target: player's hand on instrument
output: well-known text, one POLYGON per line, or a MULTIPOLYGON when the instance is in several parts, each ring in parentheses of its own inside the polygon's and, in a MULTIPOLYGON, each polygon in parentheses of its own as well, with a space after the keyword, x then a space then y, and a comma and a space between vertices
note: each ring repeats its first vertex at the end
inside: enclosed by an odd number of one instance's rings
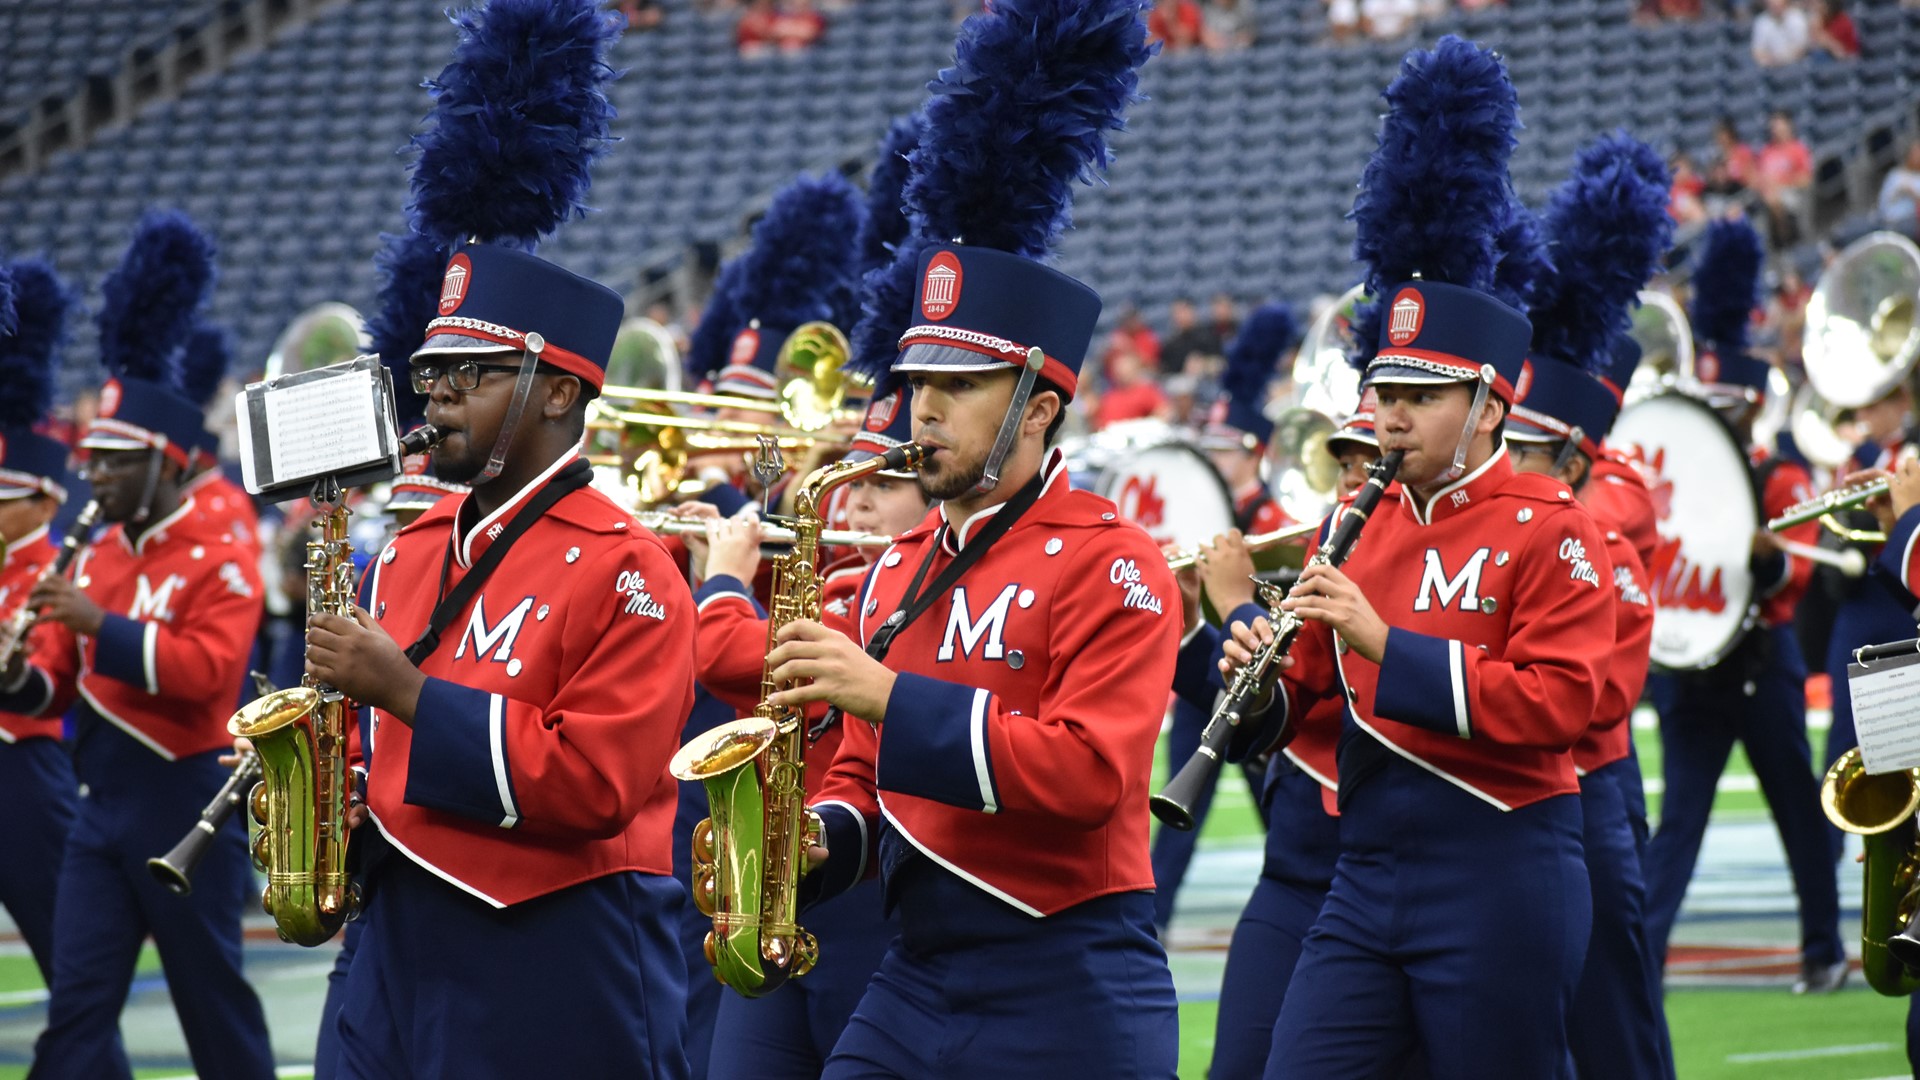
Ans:
MULTIPOLYGON (((709 551, 706 536, 695 533, 688 533, 680 536, 688 550, 691 570, 694 578, 698 580, 708 577, 706 567, 709 551)), ((666 512, 669 517, 678 519, 711 521, 721 517, 718 507, 706 502, 693 501, 669 507, 666 512)))
POLYGON ((744 514, 735 517, 708 519, 704 542, 708 548, 705 577, 730 576, 749 584, 753 581, 761 560, 762 529, 757 513, 750 508, 744 514))
POLYGON ((317 614, 308 619, 306 672, 319 683, 335 688, 356 702, 381 709, 410 725, 425 677, 407 658, 400 646, 364 609, 355 606, 352 619, 330 614, 317 614))
POLYGON ((1255 599, 1255 591, 1252 577, 1256 569, 1242 533, 1236 528, 1199 547, 1198 566, 1206 596, 1222 617, 1255 599))
POLYGON ((27 600, 28 606, 39 611, 41 619, 61 624, 78 634, 93 636, 98 634, 104 621, 104 611, 67 577, 50 575, 41 579, 32 589, 27 600))
MULTIPOLYGON (((1219 663, 1219 668, 1227 683, 1231 684, 1238 671, 1250 663, 1255 653, 1272 642, 1275 636, 1271 623, 1265 616, 1259 616, 1250 624, 1237 620, 1233 621, 1228 628, 1228 636, 1223 642, 1224 657, 1219 663)), ((1283 671, 1293 666, 1293 658, 1280 656, 1271 671, 1283 671)))
POLYGON ((1909 458, 1899 463, 1891 478, 1889 494, 1893 519, 1896 521, 1915 505, 1920 505, 1920 459, 1909 458))
POLYGON ((253 747, 249 738, 235 736, 231 752, 223 754, 217 759, 218 764, 224 767, 232 768, 238 765, 243 755, 251 751, 253 747))
MULTIPOLYGON (((1899 516, 1894 513, 1890 491, 1868 498, 1862 508, 1873 514, 1882 532, 1891 532, 1899 516)), ((1854 472, 1845 476, 1841 482, 1843 487, 1856 487, 1884 480, 1891 484, 1892 474, 1887 470, 1875 468, 1854 472)))
POLYGON ((1750 553, 1753 558, 1764 558, 1774 553, 1784 551, 1779 542, 1779 537, 1771 531, 1763 527, 1755 530, 1752 537, 1750 553))
POLYGON ((1383 658, 1389 628, 1372 607, 1356 584, 1337 568, 1323 564, 1307 566, 1281 606, 1283 610, 1302 618, 1326 623, 1359 655, 1377 664, 1383 658))
POLYGON ((809 703, 823 701, 839 706, 844 712, 875 724, 883 721, 896 675, 845 635, 812 620, 796 620, 780 627, 775 647, 766 660, 771 679, 778 684, 807 679, 812 683, 773 693, 768 702, 776 708, 800 708, 809 703))

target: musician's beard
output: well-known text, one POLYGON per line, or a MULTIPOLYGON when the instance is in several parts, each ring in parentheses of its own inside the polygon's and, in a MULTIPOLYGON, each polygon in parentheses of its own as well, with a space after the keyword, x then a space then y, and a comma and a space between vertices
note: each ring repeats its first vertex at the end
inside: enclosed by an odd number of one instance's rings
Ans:
POLYGON ((943 450, 928 459, 916 474, 918 484, 929 500, 943 502, 959 498, 972 492, 984 479, 986 462, 984 455, 976 459, 965 461, 957 460, 953 450, 943 450))

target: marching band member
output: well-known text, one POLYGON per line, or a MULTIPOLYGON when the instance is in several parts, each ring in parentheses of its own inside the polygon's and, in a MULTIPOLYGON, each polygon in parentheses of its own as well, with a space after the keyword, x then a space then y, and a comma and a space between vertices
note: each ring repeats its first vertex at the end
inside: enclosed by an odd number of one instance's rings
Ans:
MULTIPOLYGON (((1501 240, 1517 231, 1506 168, 1515 120, 1514 92, 1498 57, 1452 36, 1407 58, 1355 207, 1356 253, 1368 264, 1380 345, 1364 376, 1378 394, 1376 425, 1383 451, 1400 453, 1401 502, 1374 516, 1344 567, 1309 566, 1283 606, 1306 621, 1265 724, 1241 749, 1260 750, 1325 697, 1348 699, 1337 752, 1341 853, 1326 901, 1306 941, 1274 1031, 1267 1077, 1385 1076, 1418 1049, 1435 1077, 1559 1075, 1567 1059, 1566 1017, 1587 944, 1591 897, 1581 847, 1578 784, 1571 752, 1596 705, 1614 629, 1602 533, 1559 481, 1513 471, 1501 435, 1532 332, 1525 315, 1491 295, 1498 265, 1537 257, 1501 240)), ((1243 665, 1269 626, 1236 624, 1227 660, 1243 665)))
MULTIPOLYGON (((1638 292, 1670 245, 1673 226, 1666 209, 1671 181, 1657 152, 1622 133, 1595 140, 1577 154, 1571 178, 1555 191, 1541 221, 1558 266, 1544 280, 1529 315, 1534 325, 1533 346, 1506 435, 1516 470, 1551 476, 1572 489, 1585 505, 1594 463, 1620 404, 1597 375, 1611 369, 1613 337, 1626 335, 1638 292)), ((1619 526, 1596 513, 1613 571, 1615 642, 1594 719, 1573 749, 1583 812, 1583 845, 1593 898, 1593 933, 1569 1018, 1570 1047, 1579 1076, 1656 1078, 1673 1074, 1661 999, 1660 974, 1645 931, 1645 886, 1642 858, 1647 835, 1645 803, 1630 721, 1648 675, 1653 627, 1652 588, 1647 571, 1619 526)))
MULTIPOLYGON (((804 924, 819 942, 819 960, 804 978, 793 980, 778 993, 753 999, 723 992, 716 1027, 728 1035, 714 1040, 708 1075, 715 1078, 817 1077, 900 927, 883 909, 878 881, 868 881, 808 909, 804 924)), ((699 607, 698 672, 701 683, 744 714, 758 705, 767 639, 767 615, 748 590, 760 562, 760 532, 756 518, 711 519, 710 523, 705 558, 706 583, 695 594, 699 607)), ((902 535, 926 517, 928 502, 912 474, 882 471, 849 483, 848 527, 882 537, 902 535)), ((910 440, 912 390, 903 382, 877 393, 844 461, 867 460, 910 440)), ((854 632, 858 592, 878 552, 862 547, 821 570, 825 623, 845 633, 854 632)), ((820 724, 824 705, 808 713, 819 734, 808 739, 806 785, 810 796, 819 792, 842 740, 843 723, 820 724)))
POLYGON ((256 561, 238 541, 199 526, 196 501, 182 490, 202 428, 201 412, 182 392, 175 356, 212 274, 212 242, 178 214, 152 213, 143 218, 126 258, 106 282, 100 320, 103 363, 114 374, 101 393, 101 412, 81 441, 105 533, 74 564, 72 579, 51 576, 35 586, 26 603, 42 611, 43 634, 28 666, 1 674, 0 710, 51 718, 75 707, 73 762, 82 795, 60 872, 48 1027, 36 1045, 34 1076, 95 1078, 132 1075, 117 1030, 142 942, 153 937, 196 1071, 202 1076, 271 1078, 274 1070, 260 1001, 242 974, 241 913, 254 892, 242 824, 235 819, 197 867, 191 897, 172 895, 145 870, 147 857, 170 848, 228 774, 217 760, 231 741, 225 732, 263 609, 256 561))
MULTIPOLYGON (((48 417, 54 397, 57 354, 72 298, 47 263, 23 260, 0 268, 0 544, 0 642, 32 652, 32 641, 16 641, 11 631, 35 583, 51 570, 61 545, 50 533, 50 524, 66 496, 68 446, 38 430, 48 417)), ((52 953, 55 889, 64 845, 74 819, 77 787, 58 716, 36 717, 0 711, 0 814, 8 823, 8 841, 0 847, 0 900, 28 947, 44 981, 51 985, 54 973, 52 953)))
MULTIPOLYGON (((219 437, 204 426, 195 450, 195 464, 183 491, 194 499, 210 530, 227 535, 260 557, 259 513, 252 496, 225 474, 221 466, 219 437)), ((224 327, 199 319, 188 338, 180 359, 184 392, 205 414, 214 407, 230 366, 231 344, 224 327)))
POLYGON ((824 1076, 1037 1075, 1172 1076, 1177 1055, 1177 1011, 1164 952, 1154 938, 1145 798, 1179 632, 1171 575, 1152 541, 1104 500, 1068 486, 1063 457, 1047 446, 1078 380, 1100 305, 1091 289, 1040 264, 1064 225, 1070 183, 1101 163, 1147 57, 1143 4, 1130 0, 1003 0, 963 23, 954 66, 936 78, 906 197, 915 228, 890 269, 893 289, 869 289, 867 317, 908 321, 893 372, 911 380, 914 440, 929 450, 920 485, 940 506, 881 558, 861 591, 854 641, 821 623, 789 622, 769 659, 775 681, 812 680, 774 697, 778 706, 827 701, 846 711, 842 746, 815 806, 825 826, 824 864, 803 883, 823 896, 845 891, 874 865, 902 928, 827 1064, 824 1076), (913 307, 893 313, 881 298, 903 294, 912 281, 913 307))
MULTIPOLYGON (((1288 524, 1287 516, 1267 489, 1263 475, 1266 450, 1275 425, 1264 414, 1268 388, 1283 355, 1299 341, 1299 327, 1288 304, 1263 305, 1250 314, 1228 350, 1224 380, 1226 395, 1216 406, 1216 417, 1201 433, 1200 444, 1227 483, 1234 500, 1234 527, 1241 535, 1268 532, 1288 524)), ((1192 830, 1159 829, 1151 849, 1155 879, 1155 923, 1164 938, 1174 907, 1175 897, 1191 861, 1213 794, 1210 786, 1191 809, 1196 822, 1192 830)), ((1213 694, 1205 691, 1198 699, 1176 695, 1168 738, 1169 770, 1175 770, 1195 752, 1211 710, 1213 694)), ((1209 597, 1216 611, 1224 613, 1252 600, 1251 561, 1245 574, 1235 579, 1220 573, 1207 574, 1209 597)), ((1242 767, 1257 802, 1263 785, 1260 770, 1248 765, 1242 767)), ((1211 664, 1199 671, 1211 681, 1211 664)), ((1202 649, 1218 642, 1210 634, 1202 649)))
MULTIPOLYGON (((1644 475, 1627 454, 1603 441, 1589 473, 1589 484, 1580 491, 1580 498, 1598 520, 1620 531, 1644 567, 1652 568, 1659 539, 1657 528, 1658 516, 1644 475)), ((1625 392, 1642 358, 1642 349, 1630 335, 1615 335, 1610 346, 1610 359, 1599 377, 1617 403, 1624 403, 1625 392)))
POLYGON ((618 31, 590 0, 494 0, 452 17, 462 32, 453 63, 431 84, 437 103, 418 144, 411 211, 414 228, 449 251, 436 313, 409 373, 443 439, 431 454, 437 477, 472 487, 466 497, 444 499, 391 541, 373 565, 354 618, 315 616, 308 637, 308 673, 367 707, 360 738, 368 768, 364 871, 368 921, 354 955, 337 1024, 340 1076, 532 1075, 685 1077, 685 969, 674 937, 687 895, 670 874, 669 828, 676 794, 664 771, 692 697, 693 605, 663 544, 593 488, 581 452, 587 399, 599 390, 624 308, 618 295, 522 250, 572 216, 608 134, 605 51, 618 31), (541 175, 487 178, 492 155, 546 169, 541 175))
MULTIPOLYGON (((1844 986, 1848 968, 1840 934, 1836 871, 1830 839, 1820 808, 1805 720, 1806 667, 1792 625, 1793 613, 1811 578, 1811 562, 1784 552, 1764 528, 1755 532, 1751 562, 1759 611, 1757 624, 1727 659, 1705 672, 1654 675, 1648 685, 1660 718, 1665 784, 1660 824, 1648 845, 1648 933, 1658 956, 1663 957, 1705 833, 1718 780, 1736 740, 1743 745, 1780 834, 1799 903, 1803 970, 1793 992, 1828 992, 1844 986)), ((1749 453, 1763 521, 1811 496, 1806 470, 1753 444, 1752 425, 1765 392, 1769 364, 1745 352, 1747 327, 1757 290, 1762 258, 1760 237, 1746 221, 1730 220, 1710 224, 1694 277, 1693 330, 1702 343, 1695 371, 1749 453)), ((1817 539, 1818 526, 1810 522, 1785 534, 1805 544, 1817 539)))
MULTIPOLYGON (((1336 808, 1336 744, 1340 726, 1340 700, 1331 696, 1319 702, 1267 766, 1260 802, 1268 826, 1261 874, 1233 930, 1221 986, 1209 1080, 1256 1080, 1264 1073, 1272 1045, 1272 1033, 1304 941, 1332 883, 1340 846, 1336 808)), ((1244 589, 1255 567, 1240 538, 1231 534, 1201 549, 1201 572, 1210 599, 1228 621, 1250 624, 1265 613, 1244 589), (1236 606, 1222 608, 1222 595, 1245 595, 1236 606)), ((1381 453, 1374 426, 1375 390, 1367 389, 1358 408, 1328 439, 1328 449, 1341 465, 1337 493, 1344 503, 1358 490, 1381 453)), ((1214 670, 1220 647, 1215 633, 1207 672, 1213 676, 1207 701, 1222 687, 1214 670)), ((1396 485, 1387 490, 1374 514, 1391 513, 1400 491, 1396 485)), ((1190 646, 1183 646, 1183 668, 1190 646)))

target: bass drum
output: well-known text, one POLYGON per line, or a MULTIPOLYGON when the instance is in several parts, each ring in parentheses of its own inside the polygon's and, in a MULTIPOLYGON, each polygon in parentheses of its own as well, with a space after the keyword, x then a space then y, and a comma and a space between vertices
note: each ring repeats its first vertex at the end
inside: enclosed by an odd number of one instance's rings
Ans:
POLYGON ((1234 528, 1233 504, 1224 479, 1201 451, 1179 439, 1174 429, 1156 421, 1135 421, 1111 426, 1106 430, 1063 444, 1073 485, 1112 500, 1122 515, 1144 528, 1157 543, 1191 547, 1234 528))
POLYGON ((1757 614, 1757 596, 1748 563, 1752 538, 1761 525, 1760 506, 1748 460, 1731 428, 1710 407, 1691 397, 1672 392, 1658 394, 1625 407, 1607 441, 1634 458, 1646 479, 1657 515, 1659 541, 1649 572, 1655 610, 1651 661, 1660 668, 1677 671, 1702 670, 1722 661, 1752 628, 1757 614))

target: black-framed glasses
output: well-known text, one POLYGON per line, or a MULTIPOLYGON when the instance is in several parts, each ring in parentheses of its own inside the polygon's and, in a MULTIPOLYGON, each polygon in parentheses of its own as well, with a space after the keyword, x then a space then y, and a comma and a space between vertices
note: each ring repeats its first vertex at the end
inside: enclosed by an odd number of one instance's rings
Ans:
POLYGON ((518 372, 520 365, 485 364, 475 360, 463 360, 450 364, 427 363, 411 365, 410 370, 411 383, 415 392, 422 395, 430 394, 434 385, 444 373, 448 379, 450 387, 457 392, 465 393, 477 388, 484 372, 518 372))
POLYGON ((111 450, 93 449, 88 451, 87 456, 78 470, 82 478, 92 482, 95 478, 148 465, 155 451, 148 449, 133 449, 111 450))

